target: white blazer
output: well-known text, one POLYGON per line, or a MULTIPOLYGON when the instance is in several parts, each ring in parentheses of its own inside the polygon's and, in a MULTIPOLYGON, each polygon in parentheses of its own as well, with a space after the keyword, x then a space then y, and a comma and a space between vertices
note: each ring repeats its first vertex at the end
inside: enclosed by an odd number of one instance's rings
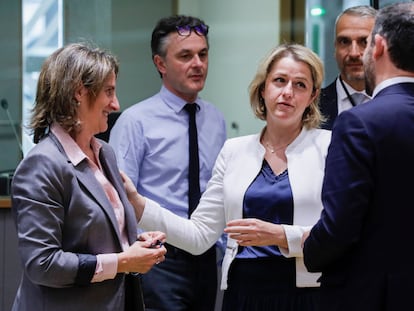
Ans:
MULTIPOLYGON (((196 255, 204 252, 216 243, 221 235, 228 221, 242 218, 243 201, 246 190, 261 170, 266 148, 260 143, 260 134, 228 139, 219 154, 215 164, 211 178, 197 208, 192 215, 190 220, 180 217, 161 207, 155 202, 148 199, 139 226, 146 230, 159 230, 166 232, 168 243, 196 255)), ((285 257, 296 257, 296 283, 298 287, 315 287, 320 285, 316 282, 320 273, 308 273, 304 265, 301 241, 303 232, 311 228, 319 218, 322 209, 321 194, 325 163, 325 159, 331 135, 330 131, 318 129, 303 129, 299 135, 286 149, 287 162, 289 178, 293 195, 294 209, 294 216, 293 225, 283 225, 288 243, 289 249, 280 249, 285 257)), ((230 264, 237 254, 238 246, 235 240, 228 238, 222 266, 221 289, 227 289, 227 277, 230 264)))

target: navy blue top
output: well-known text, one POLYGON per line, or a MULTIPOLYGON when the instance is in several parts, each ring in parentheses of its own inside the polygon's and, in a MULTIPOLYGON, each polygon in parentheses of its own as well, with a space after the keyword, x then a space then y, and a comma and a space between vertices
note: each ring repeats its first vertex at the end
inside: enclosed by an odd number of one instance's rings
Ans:
MULTIPOLYGON (((255 218, 277 224, 293 224, 293 198, 287 170, 279 175, 275 175, 268 163, 264 159, 261 171, 246 191, 243 204, 243 218, 255 218)), ((283 256, 277 246, 273 245, 271 246, 256 246, 240 247, 236 258, 259 258, 273 256, 283 256)))

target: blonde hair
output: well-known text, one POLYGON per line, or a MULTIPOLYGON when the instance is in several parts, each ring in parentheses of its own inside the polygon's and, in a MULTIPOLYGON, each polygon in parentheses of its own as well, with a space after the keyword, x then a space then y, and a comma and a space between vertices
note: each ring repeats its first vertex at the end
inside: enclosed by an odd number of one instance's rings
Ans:
POLYGON ((264 87, 266 79, 273 65, 283 58, 287 57, 291 57, 298 62, 302 62, 308 65, 311 72, 313 84, 313 93, 318 92, 318 94, 309 106, 304 112, 302 119, 303 125, 307 128, 318 128, 323 121, 325 120, 319 109, 319 95, 324 77, 324 70, 322 62, 318 56, 310 49, 302 45, 296 44, 283 44, 272 49, 268 55, 260 63, 255 76, 249 86, 250 103, 256 117, 262 120, 266 120, 266 108, 261 93, 264 87))

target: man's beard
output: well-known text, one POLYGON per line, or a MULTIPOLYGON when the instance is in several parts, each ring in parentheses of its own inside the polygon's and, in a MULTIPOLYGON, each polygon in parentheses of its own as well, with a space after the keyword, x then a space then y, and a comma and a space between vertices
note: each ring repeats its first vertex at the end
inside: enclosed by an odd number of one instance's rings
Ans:
POLYGON ((365 86, 366 93, 370 96, 372 96, 374 88, 375 88, 375 70, 374 65, 372 61, 372 49, 369 49, 366 54, 366 57, 364 58, 365 86))
POLYGON ((364 81, 365 77, 364 72, 360 73, 350 72, 345 72, 345 77, 347 81, 354 82, 359 82, 364 81))

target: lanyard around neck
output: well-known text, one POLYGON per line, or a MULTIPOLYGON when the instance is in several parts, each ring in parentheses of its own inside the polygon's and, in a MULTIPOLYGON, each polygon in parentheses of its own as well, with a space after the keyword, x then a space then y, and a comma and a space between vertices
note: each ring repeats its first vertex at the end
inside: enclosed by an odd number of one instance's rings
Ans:
POLYGON ((356 104, 354 100, 350 94, 343 81, 340 75, 339 76, 339 80, 346 94, 348 99, 354 108, 356 105, 356 104))

